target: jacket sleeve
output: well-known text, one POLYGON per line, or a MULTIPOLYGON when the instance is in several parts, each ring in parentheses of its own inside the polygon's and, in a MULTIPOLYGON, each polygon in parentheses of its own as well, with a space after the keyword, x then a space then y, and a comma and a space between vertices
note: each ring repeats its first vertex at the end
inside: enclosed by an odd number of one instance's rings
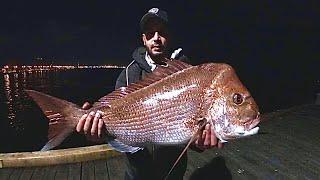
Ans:
POLYGON ((118 77, 116 81, 115 88, 116 89, 120 88, 121 87, 127 86, 126 77, 126 68, 122 70, 118 77))
POLYGON ((121 87, 125 87, 129 84, 139 81, 141 78, 141 69, 137 63, 133 62, 134 63, 130 63, 125 69, 124 68, 118 77, 116 81, 115 89, 117 89, 121 87))
POLYGON ((176 49, 171 55, 172 60, 173 59, 180 60, 186 63, 190 64, 191 62, 188 57, 183 54, 182 52, 182 48, 180 48, 176 49))
POLYGON ((183 55, 181 56, 177 59, 186 63, 191 64, 191 62, 189 58, 187 56, 183 55))

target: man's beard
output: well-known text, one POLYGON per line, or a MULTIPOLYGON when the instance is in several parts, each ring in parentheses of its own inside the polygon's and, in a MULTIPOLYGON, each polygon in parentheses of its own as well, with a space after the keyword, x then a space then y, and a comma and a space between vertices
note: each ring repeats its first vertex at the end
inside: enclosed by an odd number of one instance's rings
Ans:
POLYGON ((163 45, 161 48, 161 52, 153 53, 152 50, 148 51, 148 53, 152 60, 156 62, 156 63, 160 63, 164 61, 166 57, 166 54, 164 50, 164 49, 163 45))

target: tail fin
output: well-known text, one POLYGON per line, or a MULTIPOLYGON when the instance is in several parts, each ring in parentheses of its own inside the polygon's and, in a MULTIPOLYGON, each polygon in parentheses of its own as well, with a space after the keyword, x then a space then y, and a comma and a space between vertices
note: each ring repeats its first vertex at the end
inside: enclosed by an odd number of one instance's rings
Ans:
POLYGON ((48 138, 49 140, 45 146, 40 150, 43 151, 49 150, 61 144, 63 140, 73 132, 80 118, 85 111, 81 109, 76 105, 70 102, 36 91, 32 90, 24 90, 37 104, 48 118, 49 119, 49 123, 48 138))

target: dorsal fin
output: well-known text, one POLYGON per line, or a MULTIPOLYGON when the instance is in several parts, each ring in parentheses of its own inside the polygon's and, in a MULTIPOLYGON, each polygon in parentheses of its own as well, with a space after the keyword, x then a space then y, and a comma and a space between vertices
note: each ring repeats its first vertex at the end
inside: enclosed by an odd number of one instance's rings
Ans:
POLYGON ((148 86, 151 84, 156 82, 170 75, 188 68, 192 66, 192 65, 183 62, 179 60, 166 60, 165 62, 164 60, 164 65, 158 65, 156 69, 151 73, 146 75, 143 80, 139 81, 138 82, 129 84, 129 86, 125 87, 121 87, 117 89, 109 94, 99 99, 93 106, 98 106, 102 104, 104 105, 108 105, 113 100, 121 98, 131 93, 148 86))

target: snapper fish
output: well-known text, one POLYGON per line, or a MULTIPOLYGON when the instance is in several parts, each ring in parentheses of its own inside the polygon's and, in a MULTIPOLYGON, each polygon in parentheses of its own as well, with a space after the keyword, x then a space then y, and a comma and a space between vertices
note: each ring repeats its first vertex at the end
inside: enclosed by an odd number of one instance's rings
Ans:
POLYGON ((84 110, 72 103, 43 93, 32 90, 26 90, 27 94, 33 99, 47 116, 49 120, 48 142, 41 150, 49 150, 57 146, 69 135, 74 131, 77 124, 82 115, 94 111, 101 111, 103 114, 102 118, 105 124, 105 129, 109 137, 107 142, 111 147, 120 152, 127 152, 134 153, 141 149, 147 144, 170 145, 178 145, 190 143, 200 134, 204 124, 210 123, 218 139, 223 142, 233 139, 245 137, 258 133, 259 127, 256 127, 260 121, 258 107, 253 98, 245 86, 241 83, 234 70, 230 65, 219 63, 209 63, 193 66, 177 60, 167 60, 163 65, 159 66, 151 73, 146 76, 143 80, 118 89, 103 97, 93 104, 92 108, 88 110, 84 110))

